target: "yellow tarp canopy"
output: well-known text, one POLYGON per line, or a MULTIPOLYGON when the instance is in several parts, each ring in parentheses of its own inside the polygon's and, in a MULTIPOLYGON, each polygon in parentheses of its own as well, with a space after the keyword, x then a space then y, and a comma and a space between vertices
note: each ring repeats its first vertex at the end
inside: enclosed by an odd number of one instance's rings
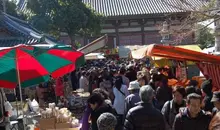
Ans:
MULTIPOLYGON (((159 67, 160 66, 164 66, 166 65, 171 66, 172 64, 172 62, 167 58, 160 57, 156 57, 153 56, 151 57, 153 61, 154 59, 154 62, 155 66, 159 67)), ((145 57, 146 57, 146 53, 148 48, 146 47, 139 49, 131 52, 131 54, 132 58, 137 59, 141 59, 145 57)), ((175 46, 181 48, 195 51, 200 52, 202 52, 201 48, 197 45, 177 45, 179 46, 175 46)), ((187 61, 188 66, 189 65, 193 65, 194 63, 195 62, 187 61)))

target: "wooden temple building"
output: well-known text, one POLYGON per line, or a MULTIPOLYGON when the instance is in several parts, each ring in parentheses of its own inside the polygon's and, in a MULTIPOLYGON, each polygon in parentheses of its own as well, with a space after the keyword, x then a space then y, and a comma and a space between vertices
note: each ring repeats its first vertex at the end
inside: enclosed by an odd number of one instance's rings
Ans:
MULTIPOLYGON (((155 43, 161 43, 161 36, 160 32, 162 23, 166 20, 169 24, 169 28, 176 31, 180 30, 181 32, 188 31, 192 29, 192 25, 183 25, 186 19, 190 15, 191 11, 190 10, 201 7, 205 4, 203 0, 184 0, 187 2, 183 2, 182 0, 83 0, 84 3, 88 4, 98 12, 106 16, 105 22, 102 26, 101 34, 108 34, 109 39, 108 42, 108 46, 111 47, 131 45, 145 45, 155 43)), ((190 33, 192 34, 187 35, 187 38, 182 39, 179 44, 194 44, 194 33, 190 33)), ((170 34, 168 39, 171 41, 177 41, 182 37, 176 33, 174 35, 170 34)))
MULTIPOLYGON (((200 8, 206 4, 203 0, 81 0, 86 4, 90 5, 90 7, 94 9, 99 13, 105 16, 105 21, 102 25, 101 35, 108 34, 108 40, 107 47, 108 49, 115 48, 118 46, 143 45, 153 44, 151 43, 161 44, 162 37, 160 33, 163 21, 167 21, 169 25, 169 30, 176 32, 174 33, 170 33, 166 38, 173 43, 182 44, 194 44, 195 40, 194 31, 188 34, 183 36, 183 32, 190 32, 194 25, 190 24, 185 24, 188 16, 190 16, 192 10, 200 8)), ((98 37, 84 37, 77 40, 84 46, 97 38, 98 37)), ((67 35, 62 35, 60 38, 61 41, 68 44, 70 40, 67 35)), ((23 10, 26 4, 25 1, 27 0, 20 0, 18 5, 19 9, 23 10)))

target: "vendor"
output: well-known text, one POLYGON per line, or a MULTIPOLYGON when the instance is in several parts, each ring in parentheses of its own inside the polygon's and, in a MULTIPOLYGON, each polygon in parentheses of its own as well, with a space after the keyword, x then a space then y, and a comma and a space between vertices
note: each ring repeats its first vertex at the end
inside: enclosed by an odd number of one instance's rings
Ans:
POLYGON ((64 96, 61 96, 58 102, 57 106, 61 108, 69 108, 68 102, 67 99, 64 98, 64 96))
POLYGON ((45 104, 43 103, 45 102, 44 97, 44 93, 46 92, 46 88, 44 88, 42 83, 40 83, 36 88, 37 97, 39 104, 40 107, 44 107, 45 104))
POLYGON ((57 99, 57 103, 58 101, 62 95, 63 97, 64 95, 64 85, 63 78, 61 77, 57 78, 56 81, 55 92, 57 99))
POLYGON ((6 113, 4 105, 5 100, 6 102, 6 97, 4 92, 2 88, 0 88, 0 130, 6 130, 6 117, 5 119, 6 115, 5 116, 6 113))

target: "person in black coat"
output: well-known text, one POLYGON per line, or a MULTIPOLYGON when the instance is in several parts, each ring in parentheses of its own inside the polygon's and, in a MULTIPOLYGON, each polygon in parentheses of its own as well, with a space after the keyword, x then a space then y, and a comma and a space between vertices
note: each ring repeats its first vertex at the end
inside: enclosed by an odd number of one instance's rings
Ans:
POLYGON ((172 127, 175 117, 179 112, 180 108, 185 107, 186 107, 186 101, 184 99, 186 94, 185 89, 185 88, 180 86, 176 86, 175 88, 174 86, 173 93, 173 100, 169 101, 168 101, 165 103, 161 112, 163 114, 165 121, 166 126, 166 130, 172 130, 172 127))
POLYGON ((168 86, 168 78, 162 74, 160 75, 161 77, 161 83, 159 87, 157 88, 156 93, 156 98, 158 102, 159 108, 159 110, 161 110, 165 103, 166 102, 172 100, 172 88, 168 86))
POLYGON ((210 79, 205 81, 204 81, 201 86, 202 90, 202 93, 205 95, 204 100, 204 105, 205 105, 203 109, 203 110, 207 111, 212 112, 212 110, 214 107, 213 103, 211 101, 213 95, 212 90, 212 80, 210 79))
POLYGON ((92 130, 98 130, 97 123, 96 124, 97 120, 101 114, 107 112, 111 112, 113 111, 111 106, 105 102, 103 97, 101 93, 95 92, 97 93, 93 93, 89 98, 88 101, 87 101, 90 106, 92 110, 90 117, 92 125, 92 130))
POLYGON ((137 79, 136 74, 137 76, 137 72, 134 70, 134 66, 133 65, 130 65, 129 64, 128 69, 125 75, 129 80, 131 83, 131 81, 135 81, 137 79))
POLYGON ((72 87, 73 90, 75 90, 79 87, 77 87, 78 82, 76 74, 76 70, 75 70, 73 71, 72 71, 70 75, 72 87))
POLYGON ((151 86, 147 85, 141 87, 140 90, 139 94, 141 99, 141 103, 135 107, 131 108, 128 112, 124 123, 124 130, 165 130, 165 125, 163 117, 159 110, 158 110, 152 105, 152 101, 154 97, 154 91, 151 86))
POLYGON ((211 120, 211 115, 206 114, 203 110, 201 110, 202 99, 201 96, 195 93, 193 93, 187 96, 187 107, 180 111, 180 113, 176 115, 173 125, 173 130, 208 130, 209 124, 211 120))

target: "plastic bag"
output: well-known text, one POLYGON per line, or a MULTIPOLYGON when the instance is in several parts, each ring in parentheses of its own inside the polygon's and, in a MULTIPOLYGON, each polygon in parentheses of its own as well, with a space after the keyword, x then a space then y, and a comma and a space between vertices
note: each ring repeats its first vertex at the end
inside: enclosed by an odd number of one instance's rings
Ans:
POLYGON ((10 116, 12 114, 12 110, 13 108, 9 101, 7 101, 4 103, 5 111, 9 111, 8 112, 10 116))
POLYGON ((32 110, 35 112, 38 112, 39 108, 39 106, 38 102, 34 99, 33 100, 31 103, 32 110))

